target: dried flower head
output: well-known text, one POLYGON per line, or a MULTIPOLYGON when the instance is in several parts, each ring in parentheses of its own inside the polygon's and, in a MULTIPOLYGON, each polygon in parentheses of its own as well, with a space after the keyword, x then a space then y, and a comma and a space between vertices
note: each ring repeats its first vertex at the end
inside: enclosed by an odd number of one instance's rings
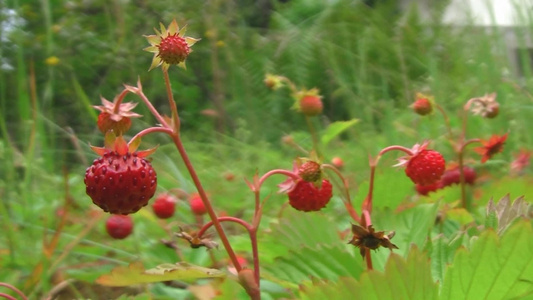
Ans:
POLYGON ((266 74, 264 81, 264 83, 267 87, 268 88, 272 90, 276 90, 282 87, 283 87, 283 81, 281 76, 270 74, 266 74))
POLYGON ((469 110, 475 115, 479 115, 485 118, 493 118, 497 116, 499 112, 499 104, 496 100, 496 93, 490 93, 492 94, 487 94, 482 97, 473 98, 469 100, 465 106, 465 110, 469 110))
POLYGON ((218 248, 218 243, 215 242, 211 240, 208 236, 204 237, 205 236, 199 237, 196 232, 187 232, 185 231, 181 228, 179 228, 181 232, 175 233, 176 238, 177 237, 183 239, 189 242, 191 248, 195 248, 206 247, 208 251, 209 250, 215 248, 219 249, 218 248))
POLYGON ((392 249, 398 249, 398 247, 390 242, 390 238, 391 240, 396 233, 393 231, 386 235, 383 231, 375 232, 374 228, 371 225, 366 228, 358 225, 352 224, 352 232, 354 236, 348 243, 354 245, 360 249, 360 253, 363 258, 365 257, 365 253, 367 249, 371 250, 375 250, 381 247, 389 248, 392 252, 392 249))
POLYGON ((475 151, 481 155, 482 155, 481 162, 482 163, 484 163, 494 155, 498 153, 503 151, 503 146, 507 138, 508 134, 504 134, 503 136, 494 135, 488 140, 483 140, 479 141, 481 142, 483 146, 475 148, 474 151, 475 151))
POLYGON ((166 29, 162 23, 160 23, 161 32, 154 28, 154 31, 158 34, 154 35, 145 36, 151 45, 143 50, 154 53, 153 60, 149 70, 151 70, 161 65, 164 70, 168 69, 170 65, 176 64, 180 67, 185 69, 185 60, 192 51, 191 47, 201 39, 197 39, 189 37, 185 37, 186 25, 180 29, 175 19, 173 20, 166 29))
POLYGON ((101 96, 102 106, 92 106, 101 112, 98 117, 97 126, 102 133, 107 133, 110 129, 117 135, 121 135, 131 127, 131 122, 130 118, 140 117, 141 115, 130 111, 136 107, 137 103, 129 102, 125 103, 121 102, 121 93, 111 102, 102 97, 101 96))

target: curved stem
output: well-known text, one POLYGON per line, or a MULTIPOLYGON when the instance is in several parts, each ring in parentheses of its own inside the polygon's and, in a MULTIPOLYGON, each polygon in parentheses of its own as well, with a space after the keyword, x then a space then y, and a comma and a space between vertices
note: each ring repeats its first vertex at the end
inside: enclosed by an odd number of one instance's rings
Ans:
POLYGON ((276 170, 272 170, 264 174, 258 181, 258 186, 253 188, 259 189, 267 178, 273 175, 278 174, 284 175, 290 177, 295 180, 297 180, 301 178, 295 173, 291 171, 280 169, 274 169, 276 170))
MULTIPOLYGON (((248 231, 253 230, 253 228, 250 224, 243 220, 235 217, 229 216, 224 216, 222 217, 218 217, 218 221, 221 223, 222 222, 233 222, 238 224, 242 226, 248 231)), ((202 237, 209 228, 215 224, 212 220, 203 225, 201 229, 197 232, 198 237, 202 237)))
POLYGON ((135 140, 136 138, 140 138, 146 135, 151 133, 160 132, 165 133, 171 136, 173 135, 173 131, 171 129, 164 127, 152 127, 145 129, 136 134, 131 140, 135 140))
POLYGON ((0 293, 0 298, 4 298, 10 300, 17 300, 16 298, 10 295, 4 293, 0 293))
POLYGON ((167 68, 162 68, 164 77, 167 94, 167 96, 169 101, 169 105, 171 110, 172 118, 173 119, 175 123, 174 124, 175 128, 172 128, 176 131, 174 132, 179 132, 180 126, 180 120, 179 118, 177 106, 173 96, 172 90, 170 82, 167 68))
POLYGON ((458 149, 457 148, 458 165, 460 177, 461 200, 461 206, 466 209, 470 211, 471 205, 469 199, 467 199, 466 192, 466 188, 464 172, 464 151, 466 146, 473 143, 480 142, 480 139, 471 139, 462 143, 458 149))
POLYGON ((414 154, 411 149, 407 148, 403 146, 395 145, 391 146, 389 146, 385 148, 382 149, 375 160, 375 162, 376 166, 381 156, 390 151, 397 150, 404 152, 408 155, 412 156, 414 154))
POLYGON ((236 255, 225 233, 211 204, 195 170, 181 141, 180 137, 178 133, 174 133, 172 136, 174 142, 191 177, 197 189, 198 193, 201 198, 204 205, 210 217, 223 244, 225 249, 229 256, 237 271, 238 272, 242 270, 242 266, 238 262, 236 255))
POLYGON ((325 169, 327 169, 331 170, 339 177, 343 184, 344 198, 345 207, 352 218, 352 219, 358 223, 360 223, 360 218, 357 213, 352 204, 348 186, 347 181, 342 174, 335 166, 328 164, 324 164, 321 166, 325 169))
POLYGON ((170 127, 165 120, 161 115, 154 107, 148 99, 144 94, 141 88, 138 88, 136 92, 136 93, 154 116, 163 127, 170 128, 170 127))
POLYGON ((124 89, 115 99, 114 104, 115 104, 114 106, 113 113, 117 114, 119 111, 120 105, 123 101, 124 97, 125 99, 126 94, 130 92, 128 89, 124 89))
POLYGON ((10 284, 2 282, 0 282, 0 286, 2 286, 12 290, 19 295, 22 299, 27 300, 27 298, 25 294, 20 290, 14 286, 10 284))

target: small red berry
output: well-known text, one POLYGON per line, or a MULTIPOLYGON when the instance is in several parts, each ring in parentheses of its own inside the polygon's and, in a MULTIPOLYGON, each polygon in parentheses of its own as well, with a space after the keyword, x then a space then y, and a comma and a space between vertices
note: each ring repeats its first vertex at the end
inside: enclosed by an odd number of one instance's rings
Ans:
POLYGON ((339 169, 343 168, 344 164, 344 160, 343 162, 342 158, 338 157, 333 157, 331 160, 331 162, 335 167, 339 169))
POLYGON ((133 222, 130 216, 124 215, 111 215, 106 222, 106 231, 112 238, 117 239, 124 239, 132 233, 133 227, 133 222))
POLYGON ((315 184, 311 182, 307 182, 303 180, 298 180, 295 185, 289 193, 288 191, 289 203, 290 205, 297 210, 306 212, 311 211, 316 211, 320 210, 326 206, 330 200, 332 196, 332 186, 328 179, 323 179, 320 187, 315 186, 315 184))
POLYGON ((315 182, 321 178, 322 173, 320 164, 314 161, 305 161, 298 169, 298 174, 304 181, 311 182, 315 182))
POLYGON ((415 113, 416 113, 423 116, 427 115, 431 113, 433 109, 431 102, 426 98, 418 98, 411 106, 415 113))
POLYGON ((443 157, 439 152, 432 150, 426 150, 424 149, 414 155, 407 160, 406 166, 405 173, 415 184, 428 185, 432 184, 439 180, 444 172, 445 168, 445 161, 443 157))
POLYGON ((415 184, 415 188, 418 193, 419 194, 425 196, 429 194, 431 192, 433 192, 441 188, 441 182, 439 181, 436 182, 432 184, 428 185, 415 184))
POLYGON ((192 194, 189 201, 191 209, 192 212, 197 215, 202 215, 206 213, 208 211, 207 210, 199 194, 194 193, 196 194, 192 194))
MULTIPOLYGON (((459 184, 460 182, 460 174, 459 169, 460 168, 456 167, 455 168, 448 170, 445 171, 440 180, 441 183, 443 187, 449 186, 453 184, 459 184)), ((474 183, 476 179, 476 173, 474 169, 464 165, 463 169, 464 179, 466 184, 470 184, 470 185, 474 184, 474 183)))
POLYGON ((159 50, 159 54, 158 55, 161 59, 164 62, 171 65, 174 64, 178 64, 182 62, 186 59, 190 52, 190 48, 188 44, 184 38, 180 36, 176 33, 177 34, 170 34, 167 36, 162 38, 158 46, 159 50))
POLYGON ((162 218, 160 219, 165 219, 169 218, 173 216, 175 212, 175 207, 176 201, 171 195, 167 194, 162 194, 157 197, 152 205, 153 211, 157 217, 162 218))
POLYGON ((146 205, 155 192, 157 185, 157 178, 156 173, 150 162, 138 155, 137 152, 132 153, 128 152, 122 155, 115 151, 103 153, 102 157, 95 159, 92 165, 86 171, 84 181, 86 185, 86 192, 91 198, 94 203, 105 211, 114 214, 130 214, 136 212, 146 205))
POLYGON ((300 110, 304 115, 309 116, 315 116, 321 114, 323 110, 323 104, 321 99, 320 96, 316 95, 306 95, 299 99, 299 106, 300 110))

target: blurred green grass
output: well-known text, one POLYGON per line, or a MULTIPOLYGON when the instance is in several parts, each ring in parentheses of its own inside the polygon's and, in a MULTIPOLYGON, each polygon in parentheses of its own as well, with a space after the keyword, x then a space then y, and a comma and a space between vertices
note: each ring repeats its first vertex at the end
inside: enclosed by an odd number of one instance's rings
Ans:
MULTIPOLYGON (((287 76, 300 87, 318 87, 324 96, 325 113, 316 123, 323 127, 332 122, 358 118, 360 122, 336 139, 326 150, 326 160, 338 155, 346 161, 345 171, 356 201, 362 201, 365 191, 358 191, 368 176, 367 156, 392 143, 407 146, 428 138, 453 161, 453 153, 443 136, 444 124, 440 115, 423 119, 413 115, 408 107, 417 91, 428 91, 450 114, 450 122, 457 127, 460 123, 458 112, 467 99, 497 91, 502 113, 495 120, 469 119, 468 136, 486 138, 495 133, 511 132, 504 152, 494 164, 476 167, 493 179, 505 174, 513 153, 522 148, 532 149, 533 99, 529 93, 532 87, 531 61, 525 48, 521 53, 521 75, 509 60, 502 30, 487 31, 474 26, 454 27, 441 25, 442 9, 435 7, 430 22, 422 22, 415 8, 400 14, 391 2, 370 9, 357 1, 273 1, 271 14, 267 15, 248 1, 88 1, 5 1, 2 9, 0 96, 0 168, 1 228, 5 235, 0 236, 0 281, 13 283, 33 297, 43 297, 61 278, 93 279, 115 264, 140 259, 148 266, 179 259, 175 253, 157 241, 165 236, 164 224, 155 219, 148 209, 135 216, 135 238, 121 242, 109 240, 103 231, 103 221, 92 224, 91 203, 84 190, 83 170, 94 157, 87 144, 100 145, 103 139, 94 125, 96 114, 91 105, 98 105, 100 95, 110 100, 120 91, 123 83, 134 84, 139 76, 147 95, 158 109, 165 110, 167 105, 162 75, 157 71, 147 72, 152 55, 141 50, 148 45, 143 35, 151 34, 161 21, 166 25, 175 17, 180 25, 188 23, 188 35, 200 38, 187 62, 187 71, 171 68, 171 80, 181 115, 186 146, 217 207, 231 215, 251 216, 252 197, 242 179, 276 168, 291 169, 293 158, 302 154, 280 142, 284 135, 291 134, 298 143, 309 149, 311 142, 302 117, 290 109, 292 101, 286 91, 270 92, 262 83, 266 72, 287 76), (72 203, 57 246, 49 258, 42 252, 60 223, 57 212, 67 198, 72 203), (201 113, 206 109, 216 109, 220 117, 212 118, 201 113), (236 174, 234 182, 221 179, 226 172, 236 174), (83 233, 89 224, 95 226, 93 230, 83 233), (40 262, 45 272, 35 271, 40 262), (32 274, 37 274, 36 284, 32 285, 32 274), (270 22, 259 22, 259 15, 270 22)), ((192 193, 193 187, 169 141, 160 135, 145 139, 148 144, 161 146, 153 161, 158 168, 161 191, 179 187, 192 193)), ((273 220, 286 197, 275 194, 276 182, 268 182, 264 195, 271 195, 266 220, 273 220)), ((209 264, 208 254, 184 250, 185 260, 199 264, 209 264)), ((145 117, 134 124, 133 132, 156 122, 140 104, 138 109, 145 117)), ((195 222, 182 202, 176 218, 181 225, 195 222)), ((521 46, 532 33, 530 27, 515 29, 521 46)), ((519 190, 531 197, 529 168, 519 190)), ((159 287, 160 295, 172 296, 173 291, 159 287)), ((394 164, 391 157, 383 160, 380 168, 394 164)), ((502 192, 492 186, 490 196, 499 197, 502 192)), ((342 207, 332 204, 332 211, 340 215, 342 207)), ((214 255, 222 261, 226 256, 220 251, 214 255)), ((337 222, 344 224, 347 220, 341 216, 337 222)), ((137 101, 131 95, 126 100, 137 101)))

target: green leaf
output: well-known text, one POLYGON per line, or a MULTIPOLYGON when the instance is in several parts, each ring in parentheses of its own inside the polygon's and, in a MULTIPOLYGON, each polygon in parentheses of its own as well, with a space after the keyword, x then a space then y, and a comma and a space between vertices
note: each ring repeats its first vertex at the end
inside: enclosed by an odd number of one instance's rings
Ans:
POLYGON ((500 239, 494 230, 488 230, 482 233, 479 238, 473 245, 470 253, 465 249, 461 249, 457 252, 453 264, 447 269, 441 292, 441 299, 512 299, 533 293, 533 238, 533 230, 530 222, 523 220, 508 229, 500 239))
POLYGON ((357 119, 351 119, 353 120, 343 121, 339 121, 331 123, 322 133, 321 136, 321 141, 324 146, 326 145, 332 140, 344 131, 359 122, 359 120, 357 119))
POLYGON ((457 222, 462 225, 466 225, 471 223, 475 221, 473 217, 466 209, 462 208, 455 208, 447 211, 446 212, 446 217, 457 222))
POLYGON ((123 266, 119 266, 113 269, 110 274, 100 276, 96 281, 98 283, 107 286, 127 286, 136 284, 177 280, 189 282, 204 278, 216 278, 225 277, 225 273, 219 270, 205 268, 182 262, 179 262, 175 264, 162 264, 153 269, 145 270, 141 262, 132 262, 127 267, 123 266))
POLYGON ((344 278, 334 283, 318 283, 313 286, 304 288, 301 294, 301 299, 354 299, 377 300, 401 299, 420 300, 436 299, 438 294, 438 289, 431 276, 430 269, 429 260, 417 247, 413 247, 410 252, 407 260, 394 253, 390 255, 383 273, 375 270, 364 272, 361 276, 358 282, 351 278, 344 278))
POLYGON ((340 277, 348 276, 353 277, 357 277, 363 272, 363 261, 360 256, 354 256, 353 252, 349 251, 345 247, 331 246, 304 246, 298 251, 292 251, 286 256, 278 258, 274 264, 262 266, 265 272, 280 280, 286 281, 297 284, 303 281, 308 280, 312 277, 318 279, 336 280, 340 277))
POLYGON ((462 232, 457 237, 451 240, 451 241, 442 234, 439 235, 433 239, 432 244, 430 255, 431 261, 431 269, 433 277, 437 282, 442 282, 444 278, 447 266, 453 261, 454 255, 459 247, 462 245, 463 240, 465 236, 462 232))
MULTIPOLYGON (((408 177, 397 171, 387 171, 376 174, 374 185, 376 187, 373 192, 373 206, 375 209, 384 208, 396 208, 410 196, 415 193, 414 185, 408 177), (385 188, 378 188, 380 187, 387 187, 385 188)), ((359 207, 367 195, 369 188, 369 182, 365 181, 359 186, 358 190, 359 192, 354 202, 354 207, 359 207)))

